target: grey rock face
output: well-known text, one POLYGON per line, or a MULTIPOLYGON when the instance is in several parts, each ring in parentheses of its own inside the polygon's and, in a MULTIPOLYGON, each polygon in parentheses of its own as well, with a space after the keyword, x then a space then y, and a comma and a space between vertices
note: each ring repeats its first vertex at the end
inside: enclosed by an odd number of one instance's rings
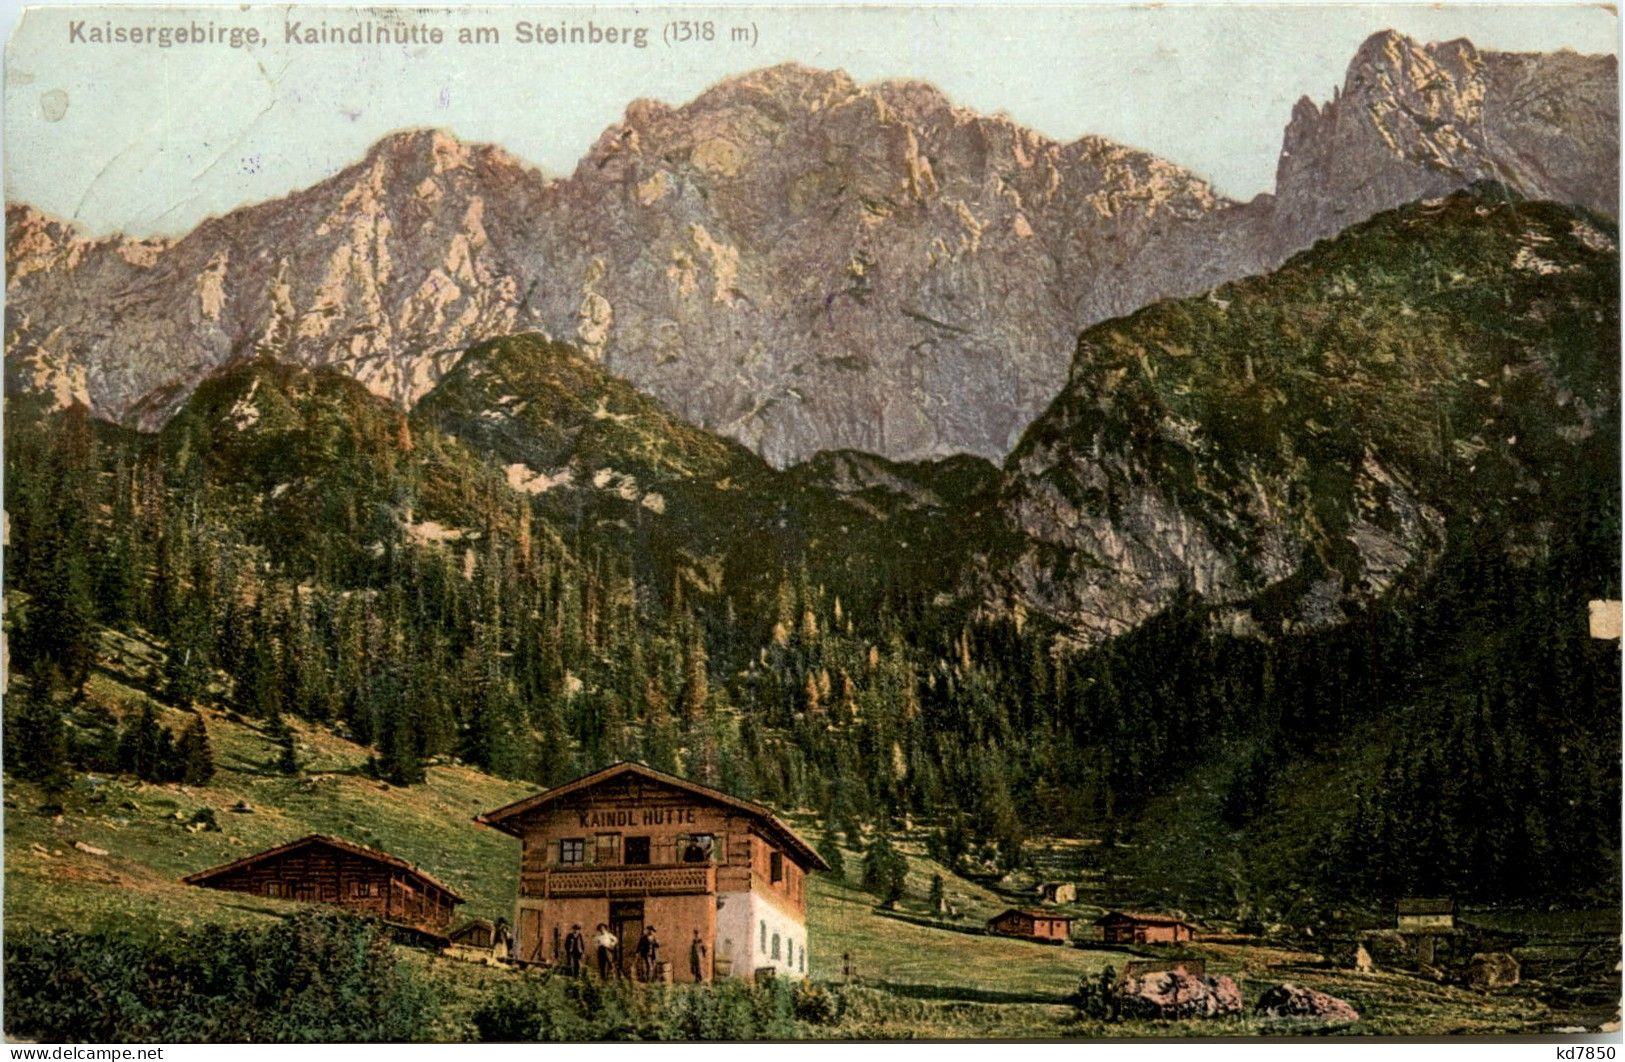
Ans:
POLYGON ((358 164, 309 190, 208 221, 180 240, 90 239, 21 205, 8 208, 7 379, 148 427, 161 423, 203 375, 233 358, 261 352, 310 365, 336 365, 405 406, 425 393, 470 343, 530 328, 570 341, 691 420, 743 442, 781 467, 819 450, 851 447, 905 460, 963 451, 999 459, 1063 385, 1080 329, 1151 302, 1271 268, 1291 252, 1385 207, 1491 175, 1522 191, 1610 210, 1618 180, 1614 59, 1479 53, 1465 42, 1425 46, 1385 33, 1361 48, 1334 103, 1299 103, 1287 132, 1276 195, 1237 205, 1179 166, 1096 137, 1061 145, 1003 119, 958 109, 932 87, 909 81, 860 86, 844 75, 785 65, 725 81, 682 107, 636 101, 568 177, 551 181, 501 151, 426 132, 387 137, 358 164))

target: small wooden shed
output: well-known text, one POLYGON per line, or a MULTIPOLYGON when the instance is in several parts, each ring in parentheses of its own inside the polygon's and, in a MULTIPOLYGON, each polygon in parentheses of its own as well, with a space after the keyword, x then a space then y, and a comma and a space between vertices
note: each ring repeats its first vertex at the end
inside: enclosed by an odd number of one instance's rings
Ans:
POLYGON ((477 918, 462 924, 449 933, 449 942, 454 945, 479 949, 489 949, 495 944, 496 932, 494 923, 484 918, 477 918))
POLYGON ((1070 937, 1072 918, 1058 913, 1011 908, 992 918, 987 924, 990 931, 1001 935, 1014 936, 1049 943, 1065 943, 1070 937))
POLYGON ((1194 933, 1194 928, 1178 917, 1164 914, 1112 911, 1096 920, 1095 925, 1101 928, 1103 942, 1113 944, 1177 943, 1190 940, 1194 933))
POLYGON ((330 904, 436 937, 442 936, 462 898, 424 871, 389 853, 327 835, 313 834, 271 849, 182 878, 186 884, 277 898, 330 904))
POLYGON ((1453 900, 1446 898, 1406 898, 1396 901, 1396 927, 1399 932, 1406 934, 1449 933, 1455 929, 1455 906, 1453 900))

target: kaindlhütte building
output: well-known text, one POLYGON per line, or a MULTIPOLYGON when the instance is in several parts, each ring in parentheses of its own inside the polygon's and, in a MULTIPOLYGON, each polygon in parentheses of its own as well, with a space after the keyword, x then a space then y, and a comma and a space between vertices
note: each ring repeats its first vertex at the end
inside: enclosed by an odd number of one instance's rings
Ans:
POLYGON ((638 942, 651 927, 657 931, 662 975, 683 982, 723 976, 753 977, 764 971, 798 979, 806 974, 809 948, 805 918, 807 876, 828 867, 815 849, 765 807, 639 764, 621 763, 476 817, 478 821, 521 839, 519 891, 515 909, 515 957, 522 962, 565 963, 566 941, 576 926, 588 940, 589 967, 596 966, 594 938, 601 924, 615 937, 614 966, 623 973, 636 968, 638 942))

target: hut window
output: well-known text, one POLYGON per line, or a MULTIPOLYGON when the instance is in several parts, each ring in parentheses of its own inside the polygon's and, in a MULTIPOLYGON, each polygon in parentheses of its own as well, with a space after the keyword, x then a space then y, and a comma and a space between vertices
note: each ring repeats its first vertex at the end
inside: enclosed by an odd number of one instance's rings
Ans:
POLYGON ((772 883, 777 883, 784 880, 784 867, 783 854, 776 850, 771 852, 770 857, 770 875, 772 883))
POLYGON ((559 841, 559 861, 561 865, 579 865, 584 862, 585 842, 584 838, 566 838, 559 841))
POLYGON ((274 881, 267 881, 264 887, 264 894, 268 897, 279 897, 283 896, 281 883, 274 881))
POLYGON ((764 920, 759 922, 760 950, 765 954, 767 951, 767 928, 764 920))
POLYGON ((600 865, 617 864, 620 860, 621 835, 617 833, 601 833, 596 835, 594 862, 600 865))
POLYGON ((686 863, 709 863, 715 858, 716 846, 714 834, 704 834, 695 834, 679 839, 681 856, 682 861, 686 863))
POLYGON ((777 933, 772 934, 772 944, 770 957, 774 960, 780 959, 781 955, 781 936, 777 933))
POLYGON ((647 835, 639 837, 626 837, 624 844, 624 862, 629 865, 647 865, 650 861, 650 839, 647 835))
POLYGON ((805 972, 805 945, 803 944, 800 949, 797 961, 799 972, 805 972))

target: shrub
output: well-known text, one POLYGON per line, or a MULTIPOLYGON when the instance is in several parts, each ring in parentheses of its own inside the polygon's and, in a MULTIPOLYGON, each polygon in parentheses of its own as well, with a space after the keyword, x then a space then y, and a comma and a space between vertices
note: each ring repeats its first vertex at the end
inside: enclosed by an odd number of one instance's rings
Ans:
POLYGON ((840 1019, 840 1002, 832 992, 810 981, 803 981, 797 985, 793 993, 794 1015, 797 1020, 814 1025, 827 1026, 837 1024, 840 1019))
POLYGON ((425 1037, 435 1009, 428 991, 399 968, 388 938, 381 926, 349 916, 323 912, 302 914, 269 928, 231 929, 213 925, 152 936, 131 932, 16 931, 6 934, 4 1002, 7 1034, 50 1042, 365 1042, 413 1040, 425 1037))
POLYGON ((635 986, 622 982, 554 977, 512 983, 493 992, 471 1016, 481 1042, 522 1042, 667 1040, 673 1041, 790 1039, 796 1035, 794 996, 787 982, 760 986, 729 979, 705 986, 635 986))

